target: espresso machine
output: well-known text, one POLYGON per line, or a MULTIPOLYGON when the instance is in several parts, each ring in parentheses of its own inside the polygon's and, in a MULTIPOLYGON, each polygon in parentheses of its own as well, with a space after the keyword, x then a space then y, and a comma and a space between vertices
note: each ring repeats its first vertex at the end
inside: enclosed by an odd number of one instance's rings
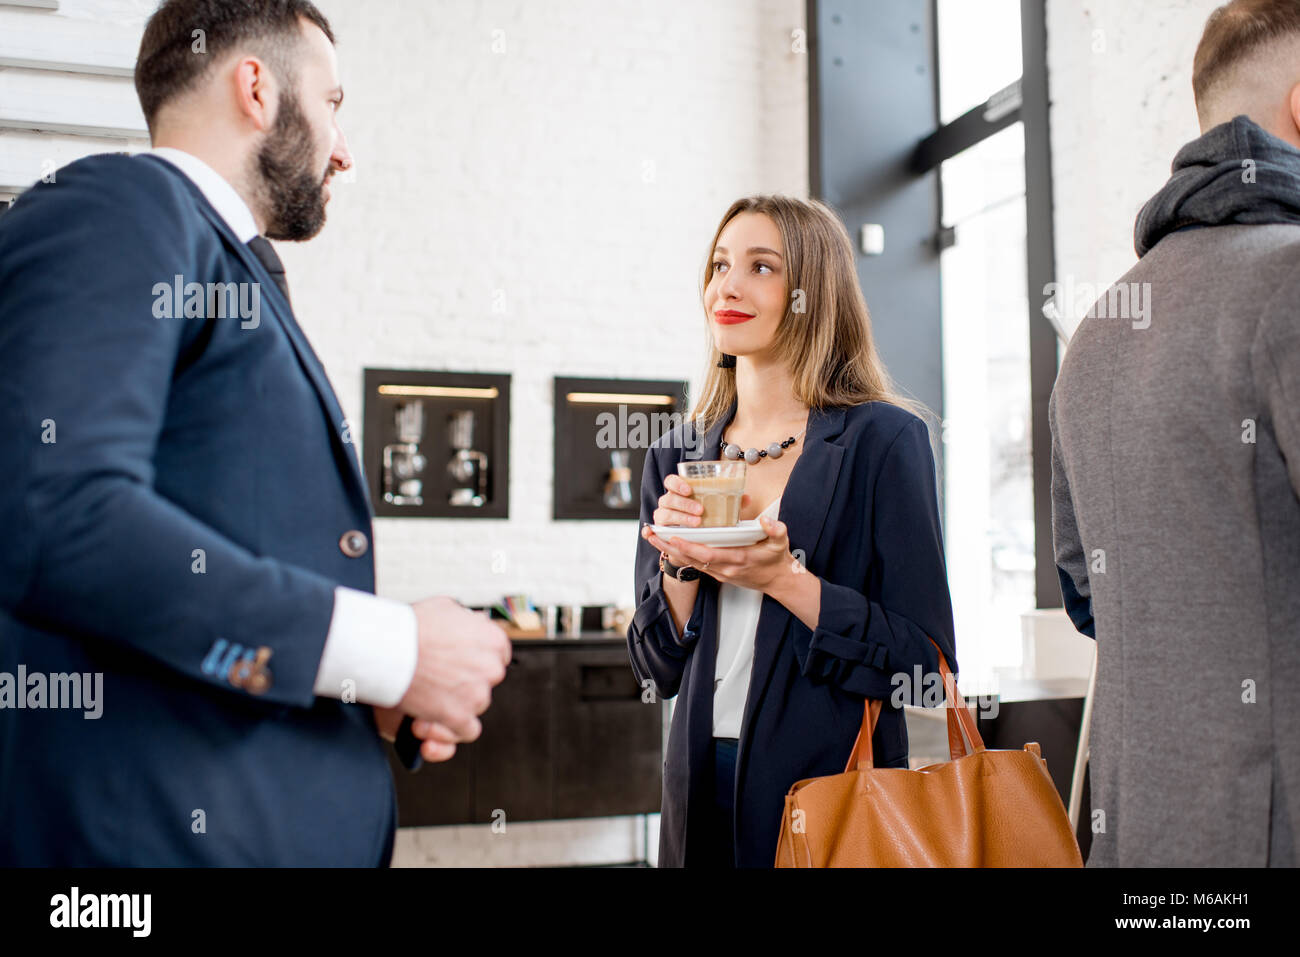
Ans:
POLYGON ((424 411, 422 401, 415 401, 397 403, 394 413, 394 417, 398 441, 384 447, 382 454, 384 500, 390 504, 405 506, 418 506, 423 504, 423 481, 420 477, 427 466, 427 460, 418 447, 424 436, 424 411))
POLYGON ((449 505, 467 507, 482 507, 488 502, 488 456, 483 452, 474 448, 475 414, 473 410, 457 410, 448 417, 448 437, 453 453, 447 464, 447 472, 453 483, 448 498, 449 505))

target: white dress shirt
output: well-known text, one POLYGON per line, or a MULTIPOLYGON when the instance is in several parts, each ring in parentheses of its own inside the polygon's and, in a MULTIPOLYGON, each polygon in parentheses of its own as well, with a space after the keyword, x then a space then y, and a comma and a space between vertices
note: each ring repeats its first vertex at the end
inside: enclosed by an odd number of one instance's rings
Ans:
MULTIPOLYGON (((761 591, 720 582, 719 589, 718 645, 715 672, 713 710, 713 737, 739 738, 751 676, 757 627, 763 598, 761 591)), ((761 514, 774 520, 778 517, 781 498, 777 497, 761 514)))
MULTIPOLYGON (((341 699, 348 690, 357 702, 392 707, 402 699, 414 676, 417 658, 417 619, 410 605, 379 597, 363 591, 340 586, 335 588, 332 615, 314 687, 316 695, 341 699)), ((252 212, 233 186, 201 159, 179 149, 163 147, 148 151, 172 164, 193 181, 216 211, 224 218, 240 242, 246 244, 259 234, 252 212)))

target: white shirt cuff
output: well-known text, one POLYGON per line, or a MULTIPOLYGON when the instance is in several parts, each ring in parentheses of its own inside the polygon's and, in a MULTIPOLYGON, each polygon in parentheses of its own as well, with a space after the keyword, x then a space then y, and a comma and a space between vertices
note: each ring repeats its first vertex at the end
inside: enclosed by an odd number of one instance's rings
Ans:
POLYGON ((405 694, 415 674, 418 651, 416 614, 410 605, 339 585, 335 590, 334 607, 314 690, 320 696, 387 707, 396 706, 405 694))

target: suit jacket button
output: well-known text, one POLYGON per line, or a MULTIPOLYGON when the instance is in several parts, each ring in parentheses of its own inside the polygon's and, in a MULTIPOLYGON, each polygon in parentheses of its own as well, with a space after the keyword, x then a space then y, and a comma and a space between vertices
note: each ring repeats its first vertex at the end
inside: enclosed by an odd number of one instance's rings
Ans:
POLYGON ((340 551, 349 558, 356 558, 366 554, 368 543, 366 535, 358 530, 351 530, 344 533, 339 542, 340 551))

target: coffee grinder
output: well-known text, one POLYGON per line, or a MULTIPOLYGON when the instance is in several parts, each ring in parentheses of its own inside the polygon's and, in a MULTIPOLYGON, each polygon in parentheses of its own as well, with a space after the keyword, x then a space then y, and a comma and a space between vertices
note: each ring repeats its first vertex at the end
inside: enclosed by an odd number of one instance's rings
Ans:
POLYGON ((457 410, 448 417, 448 435, 453 454, 447 465, 447 471, 454 483, 447 500, 452 506, 481 507, 488 502, 488 458, 485 453, 474 448, 475 413, 471 410, 457 410))
POLYGON ((394 414, 398 442, 384 446, 382 456, 384 501, 395 505, 418 506, 423 504, 423 481, 420 477, 427 465, 427 458, 420 452, 419 443, 423 438, 424 426, 424 411, 422 401, 397 402, 394 414))

